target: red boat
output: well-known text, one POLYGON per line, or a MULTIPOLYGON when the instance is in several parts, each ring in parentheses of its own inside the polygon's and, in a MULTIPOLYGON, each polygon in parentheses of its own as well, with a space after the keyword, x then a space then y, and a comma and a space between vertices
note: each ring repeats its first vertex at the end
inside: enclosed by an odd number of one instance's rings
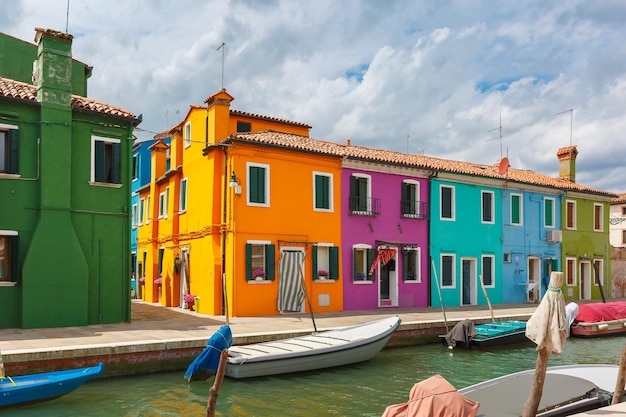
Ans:
POLYGON ((570 330, 571 336, 582 337, 592 337, 612 335, 626 334, 626 302, 610 302, 606 303, 595 303, 579 305, 579 311, 571 326, 570 330))

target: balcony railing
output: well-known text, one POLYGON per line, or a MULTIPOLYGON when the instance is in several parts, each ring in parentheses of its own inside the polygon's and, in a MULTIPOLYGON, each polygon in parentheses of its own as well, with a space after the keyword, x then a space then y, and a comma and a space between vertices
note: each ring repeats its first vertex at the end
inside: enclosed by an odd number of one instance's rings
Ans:
POLYGON ((424 219, 428 219, 429 208, 427 202, 423 202, 410 200, 401 200, 401 217, 404 218, 424 219))
POLYGON ((376 217, 380 215, 380 199, 368 197, 350 196, 350 215, 376 217))

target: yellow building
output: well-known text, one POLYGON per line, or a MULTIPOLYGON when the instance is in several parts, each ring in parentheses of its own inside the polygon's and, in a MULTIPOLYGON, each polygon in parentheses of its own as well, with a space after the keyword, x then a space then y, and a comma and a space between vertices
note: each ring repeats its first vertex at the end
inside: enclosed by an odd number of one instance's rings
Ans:
POLYGON ((194 306, 203 314, 224 314, 226 304, 230 316, 270 315, 288 311, 342 311, 342 292, 339 277, 339 246, 341 231, 339 203, 341 158, 315 148, 322 146, 339 146, 308 138, 310 125, 229 109, 233 97, 223 90, 205 100, 207 106, 192 106, 182 122, 161 136, 170 139, 170 144, 158 140, 152 147, 151 184, 139 190, 139 197, 147 201, 146 218, 139 227, 137 252, 145 274, 145 285, 141 291, 143 299, 169 306, 185 306, 185 294, 197 296, 194 306), (252 276, 253 270, 263 270, 264 277, 252 276))

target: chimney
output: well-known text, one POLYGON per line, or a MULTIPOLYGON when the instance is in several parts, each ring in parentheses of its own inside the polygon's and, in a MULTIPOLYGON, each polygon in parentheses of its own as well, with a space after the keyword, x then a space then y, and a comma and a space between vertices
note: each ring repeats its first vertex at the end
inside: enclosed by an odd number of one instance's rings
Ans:
POLYGON ((575 145, 561 148, 557 151, 557 156, 559 160, 559 178, 572 182, 575 182, 576 167, 575 163, 578 152, 575 145))
POLYGON ((70 110, 72 87, 72 74, 71 70, 72 60, 71 48, 73 36, 72 35, 48 29, 36 28, 35 42, 38 46, 38 55, 33 67, 33 81, 37 87, 37 100, 41 103, 48 103, 63 106, 70 110))
POLYGON ((349 137, 346 142, 347 146, 351 146, 351 141, 349 137))

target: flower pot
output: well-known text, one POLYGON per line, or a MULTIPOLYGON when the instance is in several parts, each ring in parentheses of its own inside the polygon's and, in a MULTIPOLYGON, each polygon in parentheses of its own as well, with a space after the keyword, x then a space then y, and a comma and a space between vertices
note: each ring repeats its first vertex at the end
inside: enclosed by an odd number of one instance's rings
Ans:
POLYGON ((328 277, 321 275, 323 276, 318 276, 318 280, 326 280, 327 278, 328 277))
POLYGON ((187 302, 187 308, 191 311, 195 311, 194 305, 195 307, 195 301, 193 302, 187 302))
POLYGON ((257 281, 263 281, 264 279, 264 277, 262 276, 256 276, 255 279, 257 281))

